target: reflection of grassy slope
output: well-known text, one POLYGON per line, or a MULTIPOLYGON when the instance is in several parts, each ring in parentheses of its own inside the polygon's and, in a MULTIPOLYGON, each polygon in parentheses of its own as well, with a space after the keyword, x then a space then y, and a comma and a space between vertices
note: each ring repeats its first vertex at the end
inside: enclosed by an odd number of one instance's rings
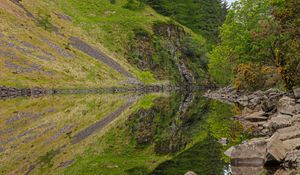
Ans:
POLYGON ((157 164, 163 160, 166 160, 168 156, 158 156, 153 153, 153 146, 146 149, 137 149, 134 142, 131 137, 128 133, 128 128, 125 126, 123 126, 128 115, 137 110, 141 108, 150 108, 153 104, 153 100, 162 94, 157 95, 157 94, 143 96, 129 111, 128 111, 122 116, 127 116, 125 117, 119 120, 119 121, 116 125, 111 127, 102 138, 93 143, 84 153, 84 154, 77 158, 75 163, 65 171, 66 174, 78 174, 82 175, 86 174, 90 175, 95 174, 127 174, 126 171, 132 167, 139 166, 143 166, 146 164, 153 169, 157 164))
MULTIPOLYGON (((0 102, 1 107, 0 111, 1 119, 0 124, 1 132, 12 129, 11 133, 1 134, 1 138, 4 143, 0 145, 2 148, 6 149, 5 153, 0 156, 0 167, 3 175, 13 170, 17 173, 24 172, 28 170, 29 165, 36 164, 38 160, 54 165, 48 167, 56 168, 62 162, 73 159, 75 155, 81 152, 91 140, 91 138, 95 138, 98 134, 94 135, 77 145, 69 145, 71 137, 81 130, 87 127, 106 116, 123 104, 126 99, 121 96, 111 95, 103 95, 79 96, 61 96, 45 97, 37 99, 14 99, 0 102), (54 156, 51 152, 66 144, 67 146, 61 154, 54 156), (24 116, 11 123, 5 123, 17 115, 18 112, 20 116, 24 116), (42 114, 40 118, 36 118, 36 114, 42 114), (49 126, 55 127, 45 132, 49 126), (62 129, 68 126, 73 126, 69 129, 62 129), (7 144, 4 142, 10 140, 7 144)), ((34 174, 40 174, 38 166, 34 174)), ((48 171, 46 166, 44 170, 48 171)))

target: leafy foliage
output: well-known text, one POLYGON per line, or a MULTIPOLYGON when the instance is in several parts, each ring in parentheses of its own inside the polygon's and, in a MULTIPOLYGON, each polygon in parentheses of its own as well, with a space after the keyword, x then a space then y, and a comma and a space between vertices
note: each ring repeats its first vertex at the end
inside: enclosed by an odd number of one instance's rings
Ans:
POLYGON ((140 10, 144 9, 145 6, 144 5, 142 2, 134 0, 127 0, 127 2, 123 7, 130 10, 137 11, 135 10, 140 10))
POLYGON ((296 50, 300 50, 299 33, 299 6, 299 2, 291 0, 274 0, 272 3, 271 0, 242 0, 235 3, 229 11, 225 22, 221 29, 221 44, 215 48, 211 53, 209 68, 212 75, 219 84, 227 84, 234 80, 235 85, 240 85, 245 89, 250 89, 254 90, 262 87, 248 81, 258 81, 247 77, 241 78, 241 75, 249 72, 254 71, 256 77, 260 77, 260 69, 264 66, 275 69, 277 68, 277 72, 281 76, 286 88, 290 89, 298 83, 300 58, 296 50), (256 66, 258 70, 252 70, 253 66, 246 67, 253 64, 256 66), (240 84, 247 84, 247 87, 240 84), (239 76, 234 79, 234 75, 239 76), (233 70, 237 70, 235 74, 233 70))
POLYGON ((300 85, 300 52, 299 54, 300 46, 300 34, 299 36, 300 30, 300 2, 297 0, 273 0, 272 2, 273 10, 272 14, 273 14, 277 27, 275 33, 277 37, 276 44, 276 64, 278 67, 278 71, 282 78, 284 82, 287 89, 290 90, 296 85, 300 85))
POLYGON ((191 0, 142 0, 148 4, 160 13, 164 15, 172 18, 184 25, 190 28, 197 33, 205 36, 207 40, 211 43, 216 43, 218 40, 219 30, 217 29, 221 26, 225 19, 227 8, 227 3, 220 0, 197 0, 199 1, 191 0))

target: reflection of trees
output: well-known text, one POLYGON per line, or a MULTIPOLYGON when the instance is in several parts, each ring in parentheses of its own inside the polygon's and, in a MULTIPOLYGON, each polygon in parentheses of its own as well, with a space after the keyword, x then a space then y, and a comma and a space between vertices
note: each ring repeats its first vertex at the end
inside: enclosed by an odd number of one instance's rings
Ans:
MULTIPOLYGON (((203 107, 199 108, 193 104, 197 104, 201 101, 199 97, 195 98, 193 93, 187 93, 183 95, 175 94, 168 98, 161 98, 156 100, 153 107, 149 109, 141 109, 131 116, 129 121, 128 121, 132 136, 135 140, 138 147, 142 147, 146 146, 150 144, 154 144, 156 154, 157 153, 164 154, 177 152, 184 148, 187 143, 187 138, 186 133, 184 128, 189 127, 196 118, 199 118, 199 112, 198 115, 193 115, 203 109, 203 107), (195 109, 190 107, 192 106, 197 108, 195 109), (194 99, 198 100, 194 102, 194 99), (198 110, 196 112, 192 110, 198 110)), ((208 104, 205 101, 204 104, 208 104)))
POLYGON ((181 153, 172 159, 164 162, 159 165, 159 166, 155 168, 151 174, 160 175, 172 175, 183 174, 191 170, 200 174, 212 175, 221 174, 224 164, 221 159, 222 151, 221 153, 222 148, 220 144, 211 136, 207 136, 205 139, 197 143, 187 150, 181 153))

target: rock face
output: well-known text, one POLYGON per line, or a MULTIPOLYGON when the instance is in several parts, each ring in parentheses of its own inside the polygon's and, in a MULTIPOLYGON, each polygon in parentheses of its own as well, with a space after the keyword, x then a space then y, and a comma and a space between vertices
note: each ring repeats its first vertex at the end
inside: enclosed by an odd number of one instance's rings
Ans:
MULTIPOLYGON (((241 171, 242 167, 250 167, 257 172, 266 164, 278 164, 282 167, 289 168, 300 169, 300 93, 300 89, 295 89, 293 95, 286 94, 277 90, 273 89, 264 92, 258 91, 252 94, 241 94, 230 88, 225 88, 214 92, 206 94, 206 97, 212 98, 231 103, 237 103, 244 107, 244 109, 241 116, 234 118, 241 121, 245 128, 252 128, 252 134, 261 137, 252 139, 241 144, 230 148, 224 153, 231 158, 233 170, 237 170, 232 174, 245 174, 238 171, 241 171)), ((274 174, 295 174, 295 171, 280 169, 274 174)))
POLYGON ((294 95, 296 99, 300 99, 300 88, 296 88, 298 89, 294 89, 293 93, 294 91, 294 95))

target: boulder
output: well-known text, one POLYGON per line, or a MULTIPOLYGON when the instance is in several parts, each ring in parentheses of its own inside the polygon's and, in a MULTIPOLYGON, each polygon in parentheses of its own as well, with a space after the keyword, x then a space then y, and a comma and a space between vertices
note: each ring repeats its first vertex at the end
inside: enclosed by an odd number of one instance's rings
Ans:
POLYGON ((300 150, 294 150, 289 152, 288 152, 285 159, 284 163, 283 164, 282 163, 283 167, 287 168, 291 168, 300 167, 300 150))
POLYGON ((293 138, 295 139, 291 139, 283 141, 284 147, 289 151, 300 148, 300 138, 293 138))
POLYGON ((185 175, 198 175, 196 173, 192 171, 189 171, 184 174, 185 175))
POLYGON ((232 153, 235 148, 233 145, 232 147, 231 147, 224 152, 225 155, 231 158, 232 157, 232 153))
POLYGON ((297 171, 289 169, 283 169, 281 168, 277 170, 274 175, 297 175, 300 173, 297 173, 297 171))
POLYGON ((261 106, 262 110, 266 113, 273 111, 276 107, 276 103, 275 102, 270 100, 267 100, 263 102, 261 106))
POLYGON ((224 146, 226 146, 229 142, 230 141, 226 138, 221 138, 218 142, 224 146))
POLYGON ((296 114, 296 106, 295 108, 296 104, 295 99, 290 98, 290 97, 285 96, 281 98, 278 103, 278 112, 282 114, 291 115, 291 116, 295 114, 296 114))
POLYGON ((296 124, 296 125, 280 129, 278 129, 276 133, 280 134, 279 135, 280 140, 283 141, 284 141, 296 138, 300 138, 300 124, 296 124))
POLYGON ((233 175, 259 175, 263 174, 263 173, 265 170, 263 166, 257 166, 253 167, 245 166, 231 166, 231 171, 233 175))
POLYGON ((286 149, 283 143, 280 139, 279 133, 275 133, 269 140, 269 142, 267 144, 267 162, 272 162, 276 161, 277 162, 281 162, 285 157, 286 153, 286 149))
POLYGON ((224 153, 229 156, 231 158, 231 162, 233 166, 263 166, 265 162, 267 146, 267 142, 265 138, 256 138, 249 141, 239 145, 231 148, 224 153))
POLYGON ((275 131, 278 129, 291 126, 293 121, 293 118, 291 116, 282 114, 278 114, 278 115, 273 117, 268 121, 270 124, 271 129, 275 131))
POLYGON ((258 111, 260 112, 255 112, 251 114, 244 117, 245 120, 252 122, 257 122, 266 121, 268 118, 263 115, 266 114, 262 111, 258 111))
POLYGON ((300 99, 300 88, 295 89, 293 90, 294 94, 294 96, 296 99, 300 99))

